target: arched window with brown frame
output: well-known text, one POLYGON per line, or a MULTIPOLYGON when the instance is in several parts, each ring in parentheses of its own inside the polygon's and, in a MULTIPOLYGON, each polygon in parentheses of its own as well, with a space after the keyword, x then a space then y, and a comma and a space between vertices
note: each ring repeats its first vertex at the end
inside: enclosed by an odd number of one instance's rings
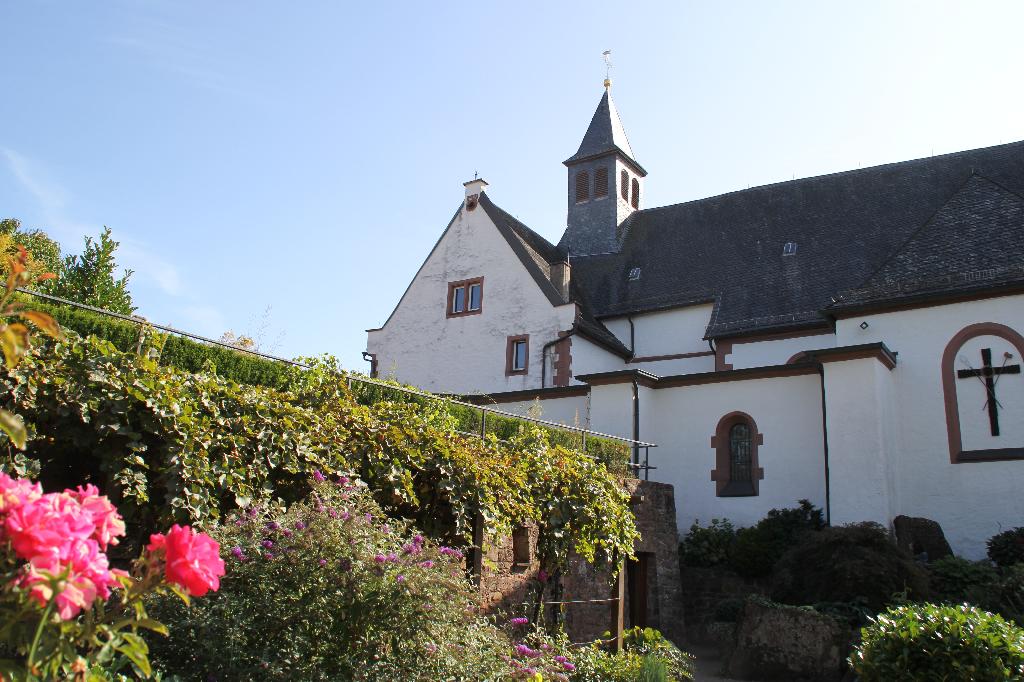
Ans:
POLYGON ((638 209, 640 201, 640 189, 638 179, 634 178, 633 177, 631 185, 632 190, 631 197, 631 204, 634 209, 638 209))
POLYGON ((589 186, 590 180, 588 171, 582 170, 577 173, 575 180, 575 199, 577 204, 588 200, 590 196, 590 190, 589 186))
POLYGON ((716 482, 716 495, 721 497, 732 496, 755 496, 759 494, 759 481, 764 478, 764 470, 758 464, 758 446, 763 444, 763 434, 758 432, 756 424, 751 416, 742 412, 733 412, 722 417, 717 426, 715 434, 711 439, 711 445, 715 450, 716 467, 711 473, 711 480, 716 482))
POLYGON ((594 194, 595 198, 608 197, 609 172, 607 167, 600 167, 595 170, 595 183, 594 194))
POLYGON ((623 201, 628 201, 629 195, 629 176, 627 171, 623 169, 620 172, 620 194, 623 201))

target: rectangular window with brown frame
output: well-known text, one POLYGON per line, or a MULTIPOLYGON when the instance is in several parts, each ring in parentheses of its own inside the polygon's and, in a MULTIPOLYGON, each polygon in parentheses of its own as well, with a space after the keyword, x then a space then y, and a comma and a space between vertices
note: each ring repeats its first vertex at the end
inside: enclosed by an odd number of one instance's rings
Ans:
POLYGON ((448 283, 447 309, 446 317, 454 317, 478 314, 482 312, 483 277, 448 283))
POLYGON ((529 350, 529 335, 520 335, 518 336, 511 336, 507 338, 506 359, 506 376, 519 375, 524 375, 528 373, 529 350))

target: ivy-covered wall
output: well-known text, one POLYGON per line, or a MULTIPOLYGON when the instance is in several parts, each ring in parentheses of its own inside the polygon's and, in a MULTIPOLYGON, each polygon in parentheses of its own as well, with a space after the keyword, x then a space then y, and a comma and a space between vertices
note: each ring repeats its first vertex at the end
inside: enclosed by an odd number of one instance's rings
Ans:
POLYGON ((69 332, 65 340, 43 344, 16 369, 2 373, 0 406, 21 415, 30 426, 27 452, 6 464, 28 474, 36 466, 48 488, 93 481, 114 497, 129 522, 143 528, 173 520, 202 525, 213 523, 233 507, 295 501, 307 493, 309 476, 316 470, 330 476, 357 474, 389 513, 410 520, 427 532, 447 540, 468 542, 478 514, 487 531, 504 534, 523 521, 534 521, 540 529, 539 552, 544 564, 555 569, 573 550, 587 559, 631 553, 637 533, 622 480, 597 461, 577 451, 550 443, 545 431, 522 427, 503 441, 463 436, 443 400, 421 404, 380 400, 363 405, 350 394, 333 365, 313 362, 313 369, 290 372, 284 390, 240 384, 208 371, 188 372, 120 351, 110 342, 69 332))

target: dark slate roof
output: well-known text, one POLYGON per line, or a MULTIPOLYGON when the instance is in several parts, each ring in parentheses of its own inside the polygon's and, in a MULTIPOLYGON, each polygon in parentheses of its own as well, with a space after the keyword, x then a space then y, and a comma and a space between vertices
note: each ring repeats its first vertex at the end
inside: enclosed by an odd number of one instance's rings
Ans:
POLYGON ((628 160, 644 176, 647 172, 636 162, 616 108, 607 88, 593 116, 592 120, 577 152, 563 163, 567 165, 604 155, 613 152, 617 152, 628 160))
POLYGON ((1024 281, 1024 197, 976 173, 946 203, 860 286, 846 293, 829 309, 839 314, 874 305, 906 303, 940 294, 945 296, 971 293, 995 287, 1019 287, 1024 281))
POLYGON ((495 225, 539 287, 553 305, 569 303, 561 295, 551 281, 550 268, 551 264, 565 261, 564 256, 552 244, 491 201, 485 191, 480 194, 480 205, 495 225))
POLYGON ((874 290, 881 283, 972 268, 984 269, 988 263, 1024 263, 1023 226, 1016 197, 1024 196, 1024 141, 998 146, 769 185, 676 205, 637 211, 625 224, 619 250, 615 253, 572 258, 572 276, 597 318, 713 301, 715 305, 707 334, 709 338, 828 325, 829 321, 823 310, 844 293, 865 285, 874 290), (783 245, 796 242, 796 254, 783 256, 783 245), (630 268, 642 268, 639 280, 627 281, 630 268), (961 250, 953 248, 952 236, 961 237, 961 250))

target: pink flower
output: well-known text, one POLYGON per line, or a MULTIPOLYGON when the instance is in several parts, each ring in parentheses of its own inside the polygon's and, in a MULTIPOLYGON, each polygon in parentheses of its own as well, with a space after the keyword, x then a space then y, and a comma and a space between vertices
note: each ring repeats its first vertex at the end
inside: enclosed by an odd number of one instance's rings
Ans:
POLYGON ((561 663, 563 667, 567 672, 571 672, 575 671, 575 665, 567 661, 566 661, 561 663))
POLYGON ((17 555, 26 560, 46 556, 58 561, 67 561, 70 556, 71 544, 74 540, 86 540, 93 536, 96 529, 91 514, 85 512, 77 500, 66 494, 49 493, 12 509, 5 520, 5 530, 17 555))
POLYGON ((547 581, 549 576, 545 570, 542 569, 538 571, 537 580, 543 583, 547 581))
POLYGON ((517 617, 511 619, 510 622, 513 626, 523 626, 529 623, 529 619, 525 617, 517 617))
POLYGON ((325 476, 318 470, 313 471, 313 478, 318 482, 322 482, 326 480, 325 476))
POLYGON ((27 479, 15 479, 0 471, 0 514, 4 514, 17 507, 40 498, 43 494, 40 484, 34 483, 27 479))
POLYGON ((125 524, 118 512, 107 496, 100 495, 98 488, 90 483, 85 486, 79 486, 74 490, 68 489, 64 492, 77 500, 86 514, 90 516, 95 527, 93 537, 98 541, 100 548, 104 550, 110 545, 115 545, 119 543, 118 537, 125 535, 125 524))
POLYGON ((420 567, 429 569, 434 567, 434 562, 430 560, 425 560, 425 561, 419 563, 420 567))
POLYGON ((117 575, 126 575, 123 571, 110 570, 106 555, 100 551, 97 541, 91 538, 86 540, 75 539, 69 544, 68 555, 65 564, 48 555, 40 555, 28 563, 26 575, 21 580, 22 587, 30 587, 30 596, 43 606, 53 597, 51 579, 66 574, 59 584, 55 602, 59 616, 66 621, 73 618, 84 609, 88 609, 97 598, 107 599, 110 595, 110 588, 117 585, 117 575))
POLYGON ((217 591, 219 587, 219 578, 225 574, 225 564, 219 556, 219 544, 205 533, 196 533, 188 526, 183 527, 175 524, 166 535, 158 534, 151 535, 151 542, 147 548, 152 554, 163 550, 166 563, 166 577, 169 582, 183 588, 192 596, 204 596, 209 590, 217 591))
POLYGON ((463 553, 457 549, 451 548, 446 546, 442 546, 438 550, 440 554, 451 557, 460 559, 464 558, 463 553))

